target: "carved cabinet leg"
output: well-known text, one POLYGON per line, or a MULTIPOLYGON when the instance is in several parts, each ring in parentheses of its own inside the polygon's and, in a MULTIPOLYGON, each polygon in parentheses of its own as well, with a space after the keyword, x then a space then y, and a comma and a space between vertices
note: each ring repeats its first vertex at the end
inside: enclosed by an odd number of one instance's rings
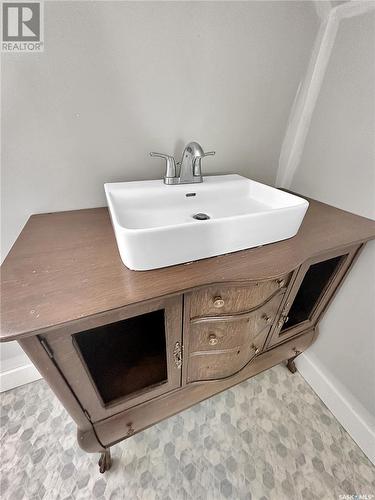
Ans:
POLYGON ((102 452, 100 456, 98 464, 100 473, 103 473, 111 468, 112 462, 111 455, 109 447, 106 451, 102 452))
POLYGON ((288 369, 291 373, 295 373, 297 370, 296 366, 295 365, 294 358, 289 358, 291 359, 287 360, 287 364, 286 365, 288 369))
POLYGON ((287 360, 287 364, 286 365, 289 371, 294 374, 297 370, 294 359, 295 360, 297 356, 301 354, 301 351, 296 350, 298 349, 293 349, 294 353, 295 351, 295 356, 292 357, 287 360))

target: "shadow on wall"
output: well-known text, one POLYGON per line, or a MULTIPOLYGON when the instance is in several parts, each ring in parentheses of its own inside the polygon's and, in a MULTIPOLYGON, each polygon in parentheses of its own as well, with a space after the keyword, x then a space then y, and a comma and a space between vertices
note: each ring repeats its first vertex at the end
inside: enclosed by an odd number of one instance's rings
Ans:
POLYGON ((181 154, 183 145, 191 140, 198 140, 205 148, 217 150, 216 159, 205 164, 206 173, 237 172, 270 184, 274 183, 278 157, 289 109, 306 66, 317 26, 317 18, 311 2, 77 2, 47 2, 45 6, 45 52, 38 54, 4 55, 3 88, 3 115, 8 127, 3 127, 4 154, 2 195, 3 211, 2 246, 5 255, 30 213, 91 207, 104 205, 103 183, 107 181, 161 178, 164 164, 148 157, 151 150, 181 154))

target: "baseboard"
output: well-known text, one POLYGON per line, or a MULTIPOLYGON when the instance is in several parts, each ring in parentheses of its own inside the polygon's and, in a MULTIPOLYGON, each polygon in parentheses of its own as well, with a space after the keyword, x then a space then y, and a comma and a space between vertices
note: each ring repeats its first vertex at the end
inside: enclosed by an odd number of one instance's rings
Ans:
MULTIPOLYGON (((374 423, 370 421, 370 417, 364 416, 365 410, 363 412, 357 411, 341 391, 337 389, 318 366, 312 360, 307 353, 299 356, 296 360, 296 364, 299 372, 329 409, 352 438, 375 466, 375 427, 374 423)), ((362 408, 358 407, 359 411, 362 408)))
POLYGON ((38 371, 33 364, 30 363, 16 368, 8 371, 0 372, 0 392, 4 392, 19 386, 32 382, 41 378, 41 376, 38 371))

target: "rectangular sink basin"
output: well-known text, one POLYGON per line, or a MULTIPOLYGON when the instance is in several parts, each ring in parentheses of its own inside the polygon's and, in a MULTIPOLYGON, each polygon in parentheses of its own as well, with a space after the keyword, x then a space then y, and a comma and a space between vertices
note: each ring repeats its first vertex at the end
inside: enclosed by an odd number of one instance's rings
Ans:
POLYGON ((238 175, 205 176, 202 184, 166 185, 161 180, 109 183, 105 184, 105 191, 117 243, 122 261, 130 270, 149 270, 197 260, 267 244, 293 237, 298 230, 308 207, 308 202, 301 198, 238 175))

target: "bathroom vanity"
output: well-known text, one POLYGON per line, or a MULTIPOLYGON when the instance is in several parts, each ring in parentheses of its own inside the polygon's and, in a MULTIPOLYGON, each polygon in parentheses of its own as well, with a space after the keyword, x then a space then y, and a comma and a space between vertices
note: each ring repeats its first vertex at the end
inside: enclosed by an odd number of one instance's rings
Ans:
POLYGON ((295 237, 273 244, 171 267, 142 272, 129 271, 120 260, 107 208, 35 215, 30 218, 2 267, 2 341, 18 341, 77 424, 79 445, 88 452, 101 452, 100 469, 102 473, 111 466, 110 446, 160 421, 283 361, 295 372, 294 358, 311 346, 318 333, 318 323, 366 242, 375 238, 375 222, 309 199, 310 205, 299 231, 295 237))

